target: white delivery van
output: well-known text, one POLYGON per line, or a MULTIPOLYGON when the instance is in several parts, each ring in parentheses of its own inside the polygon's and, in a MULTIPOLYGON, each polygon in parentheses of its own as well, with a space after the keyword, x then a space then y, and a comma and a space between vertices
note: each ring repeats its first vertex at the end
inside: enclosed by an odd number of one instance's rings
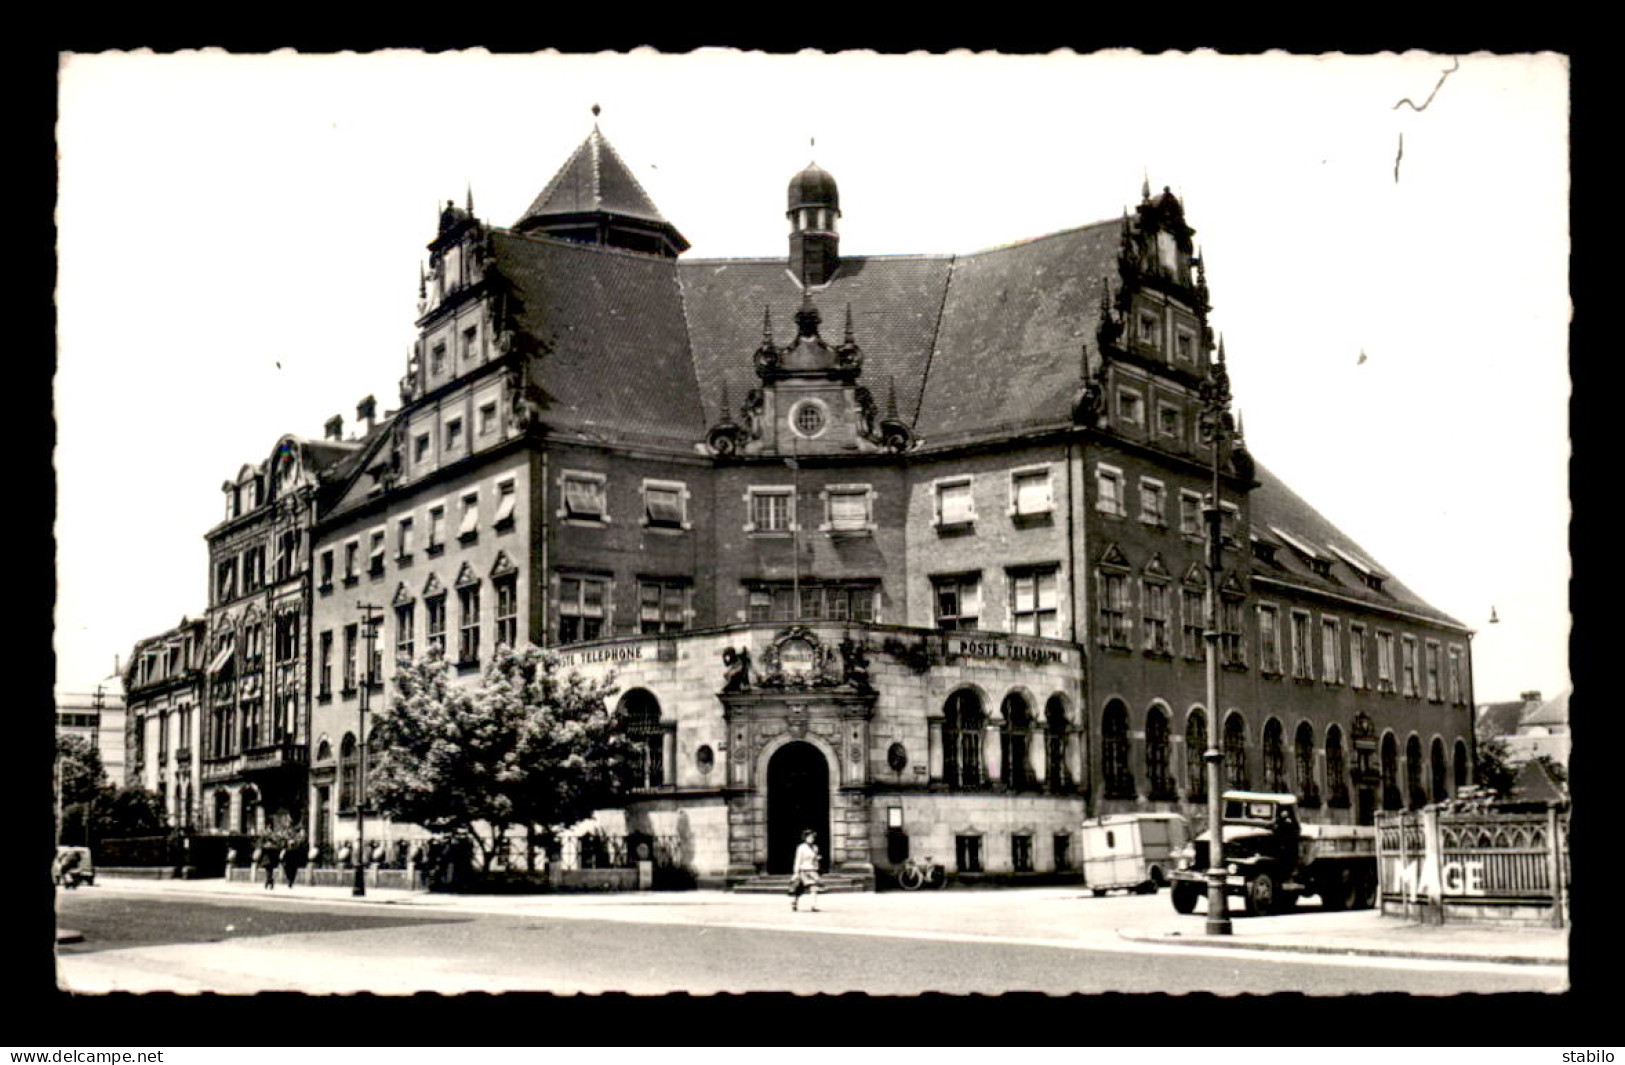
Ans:
POLYGON ((1082 856, 1085 881, 1097 896, 1109 890, 1123 889, 1149 893, 1168 883, 1167 873, 1177 866, 1176 854, 1188 841, 1188 827, 1182 815, 1170 813, 1133 813, 1106 816, 1085 821, 1082 827, 1082 856))

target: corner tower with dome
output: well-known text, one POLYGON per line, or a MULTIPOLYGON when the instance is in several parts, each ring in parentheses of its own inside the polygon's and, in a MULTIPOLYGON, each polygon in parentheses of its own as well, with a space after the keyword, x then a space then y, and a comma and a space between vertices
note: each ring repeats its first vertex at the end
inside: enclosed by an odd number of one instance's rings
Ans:
MULTIPOLYGON (((1241 448, 1225 454, 1221 705, 1206 707, 1200 654, 1201 508, 1212 459, 1198 417, 1203 388, 1223 371, 1203 264, 1178 197, 1145 189, 1133 211, 994 249, 947 255, 842 256, 836 179, 814 163, 788 181, 789 255, 700 261, 596 126, 511 227, 487 223, 468 199, 435 218, 399 406, 332 443, 344 453, 324 475, 309 530, 309 613, 302 813, 312 838, 329 849, 356 834, 360 700, 387 709, 396 662, 441 653, 460 682, 474 682, 497 644, 538 643, 586 675, 612 675, 644 762, 640 786, 624 805, 570 831, 562 861, 591 861, 583 837, 646 842, 661 865, 715 886, 785 872, 800 831, 812 826, 837 875, 871 886, 911 855, 934 855, 962 880, 1077 876, 1077 826, 1088 815, 1137 810, 1196 813, 1205 797, 1200 750, 1218 734, 1232 785, 1297 792, 1307 819, 1348 823, 1445 793, 1469 777, 1472 745, 1467 629, 1427 604, 1241 448), (382 611, 373 670, 358 602, 382 611)), ((396 824, 386 838, 411 841, 424 830, 396 824)))

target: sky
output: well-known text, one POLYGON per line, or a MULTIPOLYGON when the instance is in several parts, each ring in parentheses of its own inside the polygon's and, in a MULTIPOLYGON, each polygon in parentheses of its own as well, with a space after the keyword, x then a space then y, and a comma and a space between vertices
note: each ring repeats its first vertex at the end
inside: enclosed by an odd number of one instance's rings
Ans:
POLYGON ((63 55, 59 72, 56 647, 58 688, 85 691, 106 680, 135 643, 207 608, 206 531, 224 516, 220 485, 290 432, 317 438, 334 413, 349 426, 364 395, 392 410, 412 339, 418 276, 442 204, 470 196, 485 221, 512 226, 596 121, 697 258, 786 255, 785 183, 813 159, 840 181, 843 254, 966 253, 1118 216, 1139 201, 1142 181, 1174 189, 1196 230, 1250 450, 1393 575, 1473 630, 1474 689, 1480 703, 1563 690, 1569 682, 1568 67, 1563 57, 1424 54, 1355 57, 1092 54, 775 55, 713 50, 615 55, 103 53, 63 55), (108 516, 118 515, 118 550, 109 550, 108 516))

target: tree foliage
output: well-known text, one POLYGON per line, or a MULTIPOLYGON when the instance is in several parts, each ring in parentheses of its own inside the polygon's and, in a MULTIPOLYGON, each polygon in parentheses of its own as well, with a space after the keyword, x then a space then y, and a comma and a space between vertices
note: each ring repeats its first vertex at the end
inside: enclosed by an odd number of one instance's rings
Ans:
POLYGON ((1498 798, 1511 798, 1519 766, 1510 760, 1509 748, 1504 738, 1500 737, 1481 738, 1477 743, 1476 776, 1478 784, 1498 798))
POLYGON ((56 751, 61 804, 63 808, 92 802, 108 782, 100 754, 95 742, 84 736, 60 734, 56 738, 56 751))
POLYGON ((516 824, 546 837, 619 800, 631 785, 637 754, 626 733, 623 717, 607 701, 614 691, 611 681, 589 682, 574 672, 563 676, 556 656, 533 647, 515 650, 499 646, 478 686, 456 686, 442 657, 435 655, 401 667, 396 674, 396 698, 378 719, 370 741, 369 795, 380 812, 395 819, 415 822, 440 833, 462 829, 475 833, 489 862, 494 849, 477 833, 480 826, 488 827, 494 845, 516 824))

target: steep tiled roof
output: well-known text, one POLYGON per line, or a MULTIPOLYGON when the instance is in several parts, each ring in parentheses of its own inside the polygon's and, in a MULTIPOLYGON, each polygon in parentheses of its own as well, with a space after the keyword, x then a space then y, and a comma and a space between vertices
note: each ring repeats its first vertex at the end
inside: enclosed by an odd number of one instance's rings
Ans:
POLYGON ((1119 222, 1103 222, 1030 241, 956 258, 942 313, 942 324, 927 375, 915 430, 926 441, 1020 425, 1067 420, 1082 372, 1081 344, 1095 336, 1102 279, 1114 268, 1119 241, 1119 222))
POLYGON ((624 437, 675 440, 689 445, 702 439, 705 430, 674 260, 537 237, 526 237, 499 230, 493 234, 497 268, 513 284, 520 326, 543 346, 544 354, 532 363, 533 382, 546 393, 545 419, 552 425, 587 434, 611 433, 624 437))
POLYGON ((1461 623, 1427 603, 1379 565, 1375 570, 1382 574, 1381 591, 1373 590, 1351 560, 1367 567, 1375 565, 1371 555, 1332 524, 1259 462, 1255 469, 1259 487, 1250 494, 1251 524, 1255 530, 1281 530, 1292 538, 1274 552, 1274 563, 1254 560, 1254 573, 1368 602, 1379 608, 1399 608, 1463 629, 1461 623), (1295 540, 1314 550, 1326 567, 1317 573, 1299 550, 1289 545, 1295 540))
POLYGON ((1568 724, 1568 705, 1570 693, 1566 691, 1546 701, 1523 718, 1521 724, 1525 726, 1551 726, 1568 724))
POLYGON ((1476 730, 1480 738, 1515 735, 1526 707, 1523 701, 1480 704, 1476 709, 1476 730))
MULTIPOLYGON (((945 257, 843 258, 831 282, 812 296, 822 316, 821 336, 833 345, 842 337, 847 307, 851 308, 854 337, 865 358, 860 381, 883 407, 894 380, 900 413, 906 422, 914 419, 953 261, 945 257)), ((706 425, 716 422, 724 381, 735 413, 749 390, 760 385, 751 356, 761 343, 764 307, 771 312, 775 342, 782 346, 793 340, 796 331, 794 315, 801 305, 802 291, 783 260, 691 260, 680 262, 678 272, 706 425)))
POLYGON ((619 155, 596 128, 576 150, 521 217, 521 222, 539 216, 601 211, 661 223, 665 220, 619 155))

